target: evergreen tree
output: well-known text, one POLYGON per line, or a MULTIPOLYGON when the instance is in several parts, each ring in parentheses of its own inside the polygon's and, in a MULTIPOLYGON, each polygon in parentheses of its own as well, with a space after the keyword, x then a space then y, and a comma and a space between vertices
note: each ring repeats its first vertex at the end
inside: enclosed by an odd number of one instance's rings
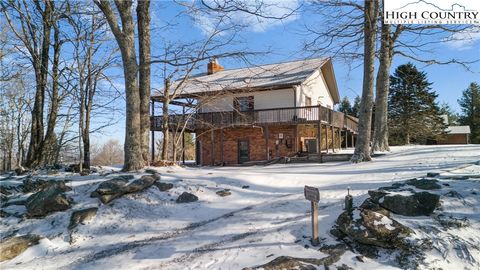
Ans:
POLYGON ((444 102, 441 106, 440 109, 440 113, 443 115, 447 115, 448 119, 448 125, 454 125, 458 124, 459 116, 458 114, 454 112, 448 104, 444 102))
POLYGON ((462 110, 462 114, 459 120, 462 125, 469 125, 471 130, 470 141, 473 143, 480 143, 480 86, 478 83, 472 82, 467 89, 463 91, 462 96, 458 101, 459 105, 460 105, 462 110))
POLYGON ((361 99, 359 96, 356 96, 354 100, 354 101, 351 111, 351 115, 357 117, 359 116, 359 111, 361 99))
POLYGON ((347 96, 345 96, 340 103, 338 109, 338 111, 343 112, 345 114, 352 115, 352 107, 349 100, 347 96))
POLYGON ((438 139, 443 133, 446 127, 446 124, 441 116, 440 110, 436 101, 437 95, 430 87, 432 83, 429 82, 425 73, 418 71, 413 64, 409 63, 397 67, 393 76, 390 77, 391 82, 390 86, 389 101, 389 128, 391 141, 396 144, 408 144, 412 142, 423 143, 430 139, 438 139))

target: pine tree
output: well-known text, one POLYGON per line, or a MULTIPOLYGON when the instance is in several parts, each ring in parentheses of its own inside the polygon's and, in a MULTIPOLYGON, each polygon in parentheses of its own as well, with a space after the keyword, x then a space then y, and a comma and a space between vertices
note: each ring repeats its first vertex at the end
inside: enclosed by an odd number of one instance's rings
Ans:
POLYGON ((462 114, 459 120, 462 125, 469 125, 471 130, 470 139, 471 143, 480 143, 480 86, 478 83, 472 82, 467 89, 463 91, 462 96, 458 101, 459 105, 460 105, 462 110, 462 114))
POLYGON ((426 73, 418 71, 413 64, 409 63, 397 67, 393 76, 390 77, 391 83, 389 97, 389 128, 391 142, 397 144, 408 144, 412 142, 423 143, 430 139, 438 139, 443 133, 446 127, 436 100, 438 95, 430 89, 431 83, 427 79, 426 73))
POLYGON ((357 117, 358 117, 359 113, 359 111, 361 99, 359 96, 356 96, 354 100, 353 107, 352 105, 351 115, 357 117))
POLYGON ((447 115, 448 119, 448 124, 450 125, 454 125, 458 124, 459 116, 458 114, 454 112, 452 108, 446 103, 445 102, 441 104, 440 109, 440 113, 443 115, 447 115))
POLYGON ((345 114, 352 115, 352 107, 350 102, 347 96, 345 96, 340 103, 338 109, 338 111, 343 112, 345 114))

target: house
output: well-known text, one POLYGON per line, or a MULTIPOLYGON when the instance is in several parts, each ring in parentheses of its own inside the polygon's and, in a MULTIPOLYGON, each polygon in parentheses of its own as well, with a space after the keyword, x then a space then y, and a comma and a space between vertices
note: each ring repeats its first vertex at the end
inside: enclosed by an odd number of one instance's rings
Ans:
MULTIPOLYGON (((184 107, 194 107, 194 112, 169 115, 169 130, 173 131, 183 127, 186 131, 195 133, 197 164, 204 165, 239 164, 254 161, 265 161, 280 157, 289 157, 302 155, 321 161, 322 153, 334 152, 341 147, 353 146, 357 130, 358 119, 333 110, 340 98, 331 58, 317 58, 311 59, 228 70, 223 68, 215 58, 208 63, 207 73, 193 76, 182 82, 173 82, 172 86, 180 87, 180 94, 170 103, 184 107)), ((151 120, 152 138, 155 131, 162 131, 162 116, 152 115, 151 120)), ((164 99, 160 90, 152 94, 152 108, 164 99)))
POLYGON ((445 133, 444 138, 438 141, 438 144, 469 144, 469 136, 471 132, 469 126, 448 126, 445 131, 445 133))

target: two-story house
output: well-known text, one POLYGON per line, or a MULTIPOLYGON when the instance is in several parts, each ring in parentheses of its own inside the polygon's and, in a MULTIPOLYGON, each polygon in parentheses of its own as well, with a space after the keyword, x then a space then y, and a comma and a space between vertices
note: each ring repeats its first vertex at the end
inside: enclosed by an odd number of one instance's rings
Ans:
MULTIPOLYGON (((226 70, 214 58, 209 62, 206 74, 193 76, 183 82, 177 100, 195 100, 196 111, 192 114, 172 116, 170 129, 177 129, 181 126, 186 126, 188 131, 196 133, 196 162, 201 165, 239 164, 251 161, 263 161, 278 157, 305 155, 321 158, 322 151, 326 152, 353 145, 355 135, 357 131, 357 119, 332 110, 340 98, 331 58, 318 58, 290 62, 226 70), (178 125, 182 120, 188 121, 187 125, 178 125)), ((161 116, 152 116, 152 132, 161 130, 161 116)), ((153 104, 164 99, 159 90, 152 97, 153 104)))

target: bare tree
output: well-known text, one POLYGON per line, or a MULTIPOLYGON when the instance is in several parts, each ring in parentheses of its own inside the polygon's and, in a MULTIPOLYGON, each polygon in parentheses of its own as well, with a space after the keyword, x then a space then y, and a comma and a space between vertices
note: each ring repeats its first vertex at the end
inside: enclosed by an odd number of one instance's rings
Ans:
POLYGON ((373 97, 374 77, 375 47, 376 41, 376 27, 379 5, 378 0, 373 0, 369 1, 365 1, 364 18, 364 63, 363 84, 362 97, 360 105, 359 118, 358 133, 359 133, 354 153, 351 159, 352 162, 359 162, 371 160, 370 153, 370 144, 373 97))
POLYGON ((121 52, 122 58, 125 81, 126 103, 126 121, 125 142, 124 147, 125 157, 124 170, 127 171, 142 169, 146 163, 143 157, 143 149, 142 145, 143 141, 142 137, 141 128, 142 124, 141 119, 141 97, 137 80, 138 68, 136 57, 134 24, 132 12, 132 7, 133 1, 115 1, 115 5, 121 20, 121 27, 118 23, 117 18, 114 12, 110 1, 101 1, 95 0, 95 4, 99 7, 105 16, 108 23, 114 35, 121 52))

